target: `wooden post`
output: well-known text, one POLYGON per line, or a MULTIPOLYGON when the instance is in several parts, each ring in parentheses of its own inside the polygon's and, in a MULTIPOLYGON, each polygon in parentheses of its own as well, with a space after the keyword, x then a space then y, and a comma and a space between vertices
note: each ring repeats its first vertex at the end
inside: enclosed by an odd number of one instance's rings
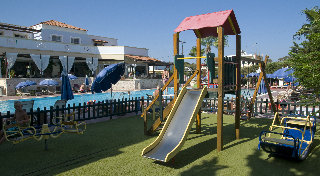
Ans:
POLYGON ((236 139, 240 139, 240 118, 241 108, 240 104, 241 94, 241 37, 240 35, 236 35, 236 64, 237 62, 236 69, 236 103, 235 120, 235 133, 236 139))
MULTIPOLYGON (((197 58, 197 69, 198 73, 197 78, 197 88, 200 89, 201 87, 201 58, 197 58)), ((201 133, 201 110, 199 110, 197 115, 196 122, 196 133, 201 133)), ((200 57, 201 55, 201 39, 199 36, 197 39, 197 57, 200 57)))
MULTIPOLYGON (((173 72, 174 76, 174 98, 176 99, 178 95, 179 86, 178 73, 177 69, 176 69, 174 65, 174 74, 173 72)), ((173 50, 174 48, 173 54, 174 56, 179 54, 179 33, 174 33, 173 38, 173 50)))
MULTIPOLYGON (((258 82, 256 86, 255 93, 254 91, 253 98, 251 100, 250 107, 249 105, 250 116, 253 109, 253 105, 255 101, 258 90, 261 82, 262 78, 264 78, 265 85, 267 89, 268 94, 270 99, 271 106, 274 113, 278 112, 277 111, 276 107, 274 103, 272 95, 268 81, 266 75, 265 70, 265 66, 269 57, 267 56, 265 56, 265 58, 264 62, 260 63, 259 64, 261 71, 260 75, 259 76, 258 82)), ((250 117, 249 115, 248 117, 250 117)))
POLYGON ((218 103, 217 122, 217 150, 218 152, 222 151, 223 147, 223 113, 224 93, 224 68, 224 42, 223 38, 224 34, 223 26, 222 28, 221 26, 217 28, 218 32, 218 103))
MULTIPOLYGON (((277 109, 274 102, 270 88, 267 77, 265 72, 265 68, 268 58, 268 56, 265 57, 265 61, 262 65, 261 63, 261 71, 263 75, 265 83, 265 87, 266 86, 270 101, 273 112, 276 113, 277 111, 277 109)), ((277 115, 279 115, 278 113, 277 115)), ((278 116, 277 118, 279 118, 278 116)))

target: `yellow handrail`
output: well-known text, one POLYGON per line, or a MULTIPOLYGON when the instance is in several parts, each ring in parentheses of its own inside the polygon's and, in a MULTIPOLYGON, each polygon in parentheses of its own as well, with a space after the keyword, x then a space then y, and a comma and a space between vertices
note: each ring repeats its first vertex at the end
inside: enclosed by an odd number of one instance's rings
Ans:
POLYGON ((185 86, 189 84, 192 80, 198 73, 198 70, 196 70, 192 76, 186 81, 185 86))
POLYGON ((178 59, 190 59, 203 58, 208 58, 205 56, 202 56, 198 57, 191 57, 177 58, 178 59))

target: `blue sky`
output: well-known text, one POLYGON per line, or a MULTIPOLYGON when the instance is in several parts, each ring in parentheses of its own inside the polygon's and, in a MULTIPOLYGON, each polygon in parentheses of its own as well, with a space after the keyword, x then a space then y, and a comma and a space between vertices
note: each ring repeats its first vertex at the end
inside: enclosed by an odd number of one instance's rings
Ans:
MULTIPOLYGON (((307 8, 311 8, 316 5, 320 6, 320 0, 270 0, 266 1, 248 0, 141 0, 64 0, 30 0, 26 1, 10 0, 6 0, 1 3, 2 6, 0 18, 0 22, 25 26, 29 26, 52 19, 86 29, 87 29, 89 34, 109 37, 118 39, 118 44, 128 46, 140 47, 149 49, 149 56, 166 61, 172 61, 173 49, 172 39, 173 31, 185 17, 225 10, 233 9, 241 30, 242 42, 242 49, 250 53, 256 53, 267 54, 274 60, 287 55, 289 50, 292 45, 292 35, 307 21, 301 11, 307 8)), ((196 38, 192 31, 180 32, 180 40, 185 41, 184 48, 184 53, 188 53, 192 46, 196 44, 196 38)), ((225 55, 235 54, 235 36, 229 36, 229 45, 225 50, 225 55)))

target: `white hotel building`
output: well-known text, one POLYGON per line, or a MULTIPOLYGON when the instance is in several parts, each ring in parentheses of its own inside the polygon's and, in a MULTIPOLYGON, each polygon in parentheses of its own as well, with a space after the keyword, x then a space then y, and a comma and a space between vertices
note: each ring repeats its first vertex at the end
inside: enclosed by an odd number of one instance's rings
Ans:
POLYGON ((28 79, 37 82, 46 78, 52 78, 59 80, 62 68, 63 58, 68 58, 69 72, 80 78, 86 75, 94 76, 106 66, 115 63, 122 62, 126 62, 126 68, 125 75, 134 70, 145 78, 148 74, 149 66, 162 65, 166 64, 156 59, 148 57, 148 49, 125 46, 118 46, 118 40, 113 38, 90 35, 87 32, 87 30, 60 22, 54 20, 50 20, 28 27, 21 26, 3 23, 0 23, 0 86, 0 95, 15 95, 15 90, 14 88, 17 83, 28 79), (42 75, 40 70, 43 71, 42 75))

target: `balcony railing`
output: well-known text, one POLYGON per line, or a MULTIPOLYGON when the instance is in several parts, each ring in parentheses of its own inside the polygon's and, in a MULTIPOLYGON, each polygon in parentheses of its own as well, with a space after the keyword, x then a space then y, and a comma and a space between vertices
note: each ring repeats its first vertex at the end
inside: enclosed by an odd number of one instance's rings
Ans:
POLYGON ((72 53, 95 54, 95 55, 106 54, 115 54, 113 55, 126 54, 144 56, 148 56, 148 50, 144 48, 139 48, 123 46, 95 46, 83 45, 67 43, 63 43, 50 41, 46 41, 31 39, 18 38, 5 36, 0 36, 0 47, 9 48, 37 50, 50 51, 65 52, 72 53))

